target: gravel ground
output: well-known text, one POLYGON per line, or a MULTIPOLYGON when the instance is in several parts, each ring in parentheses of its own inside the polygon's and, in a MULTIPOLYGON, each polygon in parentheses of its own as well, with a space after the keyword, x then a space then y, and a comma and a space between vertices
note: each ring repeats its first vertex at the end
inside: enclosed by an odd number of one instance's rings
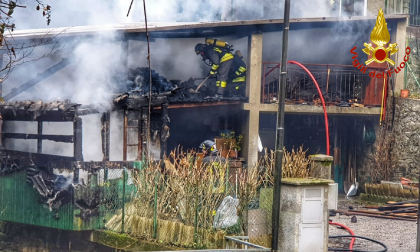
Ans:
MULTIPOLYGON (((330 217, 330 220, 337 223, 343 224, 350 228, 354 232, 356 236, 361 236, 373 239, 383 243, 388 247, 388 252, 415 252, 415 247, 417 230, 417 226, 416 222, 396 220, 383 219, 361 216, 356 216, 357 222, 352 224, 351 220, 352 216, 338 215, 330 217)), ((360 240, 356 239, 354 249, 369 251, 381 251, 382 247, 369 241, 360 240)), ((357 209, 361 208, 363 206, 357 200, 350 200, 340 199, 338 209, 343 210, 348 210, 348 206, 350 205, 357 209)), ((350 242, 350 238, 341 238, 339 239, 330 239, 330 247, 339 248, 347 248, 350 242)), ((348 232, 344 229, 340 229, 335 226, 331 225, 329 227, 329 236, 340 235, 348 235, 348 232)))

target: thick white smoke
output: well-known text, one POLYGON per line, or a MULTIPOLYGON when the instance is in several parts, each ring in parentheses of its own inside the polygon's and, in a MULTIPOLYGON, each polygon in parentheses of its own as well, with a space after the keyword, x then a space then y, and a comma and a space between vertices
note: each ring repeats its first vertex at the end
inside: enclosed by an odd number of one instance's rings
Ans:
MULTIPOLYGON (((49 101, 66 98, 82 104, 97 103, 107 103, 118 84, 113 77, 124 70, 126 59, 130 68, 147 67, 147 44, 143 41, 130 40, 128 52, 122 51, 123 45, 118 34, 109 33, 92 36, 88 39, 80 38, 71 41, 61 39, 59 45, 60 51, 54 55, 34 62, 15 67, 12 73, 3 84, 3 96, 13 89, 28 81, 65 58, 72 58, 75 62, 14 98, 15 100, 38 99, 49 101)), ((131 0, 99 0, 43 1, 52 6, 51 25, 47 26, 42 14, 35 10, 37 3, 32 0, 21 0, 19 4, 28 5, 26 9, 15 10, 14 17, 17 29, 55 28, 77 26, 96 26, 121 23, 144 22, 143 0, 135 0, 128 18, 127 13, 131 0)), ((206 22, 226 20, 271 19, 283 18, 283 1, 266 0, 262 1, 249 0, 146 0, 148 22, 206 22)), ((169 80, 174 79, 184 81, 192 77, 204 77, 209 69, 193 51, 194 44, 204 42, 202 37, 198 39, 157 39, 151 43, 151 67, 169 80)), ((338 16, 337 0, 332 3, 328 0, 293 0, 291 6, 291 18, 338 16)), ((84 154, 86 160, 102 160, 100 144, 100 128, 99 117, 92 118, 84 117, 84 154)), ((303 61, 301 51, 308 46, 314 47, 314 37, 318 38, 319 49, 328 42, 313 33, 304 34, 294 33, 291 37, 289 59, 295 57, 303 61)), ((264 38, 264 61, 279 61, 281 48, 281 32, 264 38)), ((122 160, 122 123, 112 116, 111 159, 122 160)), ((66 155, 72 155, 72 147, 67 144, 50 143, 44 140, 44 153, 66 155)), ((227 41, 241 51, 245 58, 247 57, 247 38, 217 37, 227 41)), ((20 140, 14 142, 16 149, 25 148, 26 151, 36 151, 36 140, 20 140)), ((73 127, 69 122, 67 127, 43 127, 50 134, 62 134, 73 127)), ((51 50, 51 45, 36 47, 31 57, 35 58, 51 50)), ((314 55, 306 55, 306 62, 318 60, 321 50, 315 50, 314 55)), ((324 47, 326 53, 328 48, 324 47)))

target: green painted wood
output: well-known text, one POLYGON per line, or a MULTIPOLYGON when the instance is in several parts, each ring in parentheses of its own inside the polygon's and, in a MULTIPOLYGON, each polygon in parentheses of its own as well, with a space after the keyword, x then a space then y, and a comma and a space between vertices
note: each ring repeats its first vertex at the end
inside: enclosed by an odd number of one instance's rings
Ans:
MULTIPOLYGON (((123 183, 122 178, 114 179, 106 181, 100 185, 97 184, 97 176, 92 174, 90 186, 86 188, 80 187, 71 191, 71 202, 64 205, 56 212, 50 211, 48 206, 39 202, 40 196, 37 191, 30 186, 26 181, 26 170, 22 171, 0 177, 0 220, 59 229, 76 231, 101 229, 105 227, 105 223, 118 211, 122 209, 123 205, 123 183), (90 198, 96 197, 99 204, 99 213, 84 220, 80 217, 81 211, 74 203, 82 199, 90 198)), ((136 192, 135 185, 126 185, 126 203, 130 201, 136 192)))

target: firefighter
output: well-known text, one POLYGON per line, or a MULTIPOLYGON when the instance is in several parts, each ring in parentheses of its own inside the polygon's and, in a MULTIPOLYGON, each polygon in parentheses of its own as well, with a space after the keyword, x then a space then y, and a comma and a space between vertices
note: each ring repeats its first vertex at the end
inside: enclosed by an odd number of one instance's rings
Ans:
POLYGON ((245 92, 246 72, 246 63, 240 51, 239 50, 235 52, 233 62, 229 76, 229 82, 232 83, 234 90, 234 94, 237 96, 244 97, 245 95, 244 90, 245 92))
POLYGON ((217 166, 221 163, 222 166, 226 163, 226 159, 224 157, 220 156, 218 151, 214 142, 210 140, 206 140, 200 144, 199 149, 201 149, 203 154, 204 154, 203 162, 203 166, 206 165, 213 165, 217 166))
POLYGON ((226 160, 224 157, 220 156, 218 151, 214 142, 210 140, 206 140, 200 144, 199 149, 201 149, 204 156, 202 163, 204 168, 210 168, 210 174, 214 179, 214 186, 213 190, 216 190, 217 186, 220 189, 215 193, 223 193, 225 188, 223 185, 224 184, 226 171, 225 172, 226 164, 226 160))
POLYGON ((223 98, 227 84, 228 80, 230 80, 234 83, 245 83, 246 65, 242 58, 242 55, 232 54, 231 51, 230 46, 228 46, 226 42, 206 38, 206 44, 202 44, 200 43, 195 46, 195 51, 197 55, 201 55, 204 62, 209 59, 210 63, 211 69, 208 76, 212 77, 216 77, 216 83, 217 89, 215 97, 218 98, 223 98))

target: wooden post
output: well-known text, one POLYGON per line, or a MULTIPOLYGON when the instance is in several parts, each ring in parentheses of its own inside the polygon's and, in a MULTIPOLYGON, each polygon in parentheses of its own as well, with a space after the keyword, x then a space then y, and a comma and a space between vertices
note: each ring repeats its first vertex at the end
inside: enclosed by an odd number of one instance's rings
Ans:
MULTIPOLYGON (((37 153, 42 153, 42 139, 38 139, 37 142, 37 153)), ((43 123, 42 121, 38 121, 38 135, 42 135, 43 129, 43 123)))
POLYGON ((101 118, 101 133, 102 145, 103 161, 109 161, 110 151, 110 112, 106 112, 105 114, 104 112, 101 118))
POLYGON ((73 122, 74 128, 73 126, 74 134, 74 157, 76 161, 83 161, 82 136, 82 120, 80 117, 76 117, 74 123, 73 122))
POLYGON ((144 138, 142 136, 142 111, 141 108, 138 112, 138 160, 142 160, 143 155, 143 140, 144 138))
POLYGON ((148 127, 148 114, 149 112, 148 107, 143 107, 142 110, 142 123, 141 121, 142 129, 142 146, 143 152, 145 155, 146 158, 148 154, 147 143, 148 131, 147 133, 148 127))
POLYGON ((128 117, 128 111, 126 110, 124 110, 124 115, 123 132, 123 161, 127 161, 127 137, 128 117))
POLYGON ((166 156, 167 148, 167 139, 169 135, 169 129, 168 122, 169 124, 168 108, 168 104, 162 104, 161 109, 162 109, 161 120, 162 125, 161 126, 161 131, 160 138, 161 144, 160 142, 161 148, 161 159, 162 159, 166 156))

